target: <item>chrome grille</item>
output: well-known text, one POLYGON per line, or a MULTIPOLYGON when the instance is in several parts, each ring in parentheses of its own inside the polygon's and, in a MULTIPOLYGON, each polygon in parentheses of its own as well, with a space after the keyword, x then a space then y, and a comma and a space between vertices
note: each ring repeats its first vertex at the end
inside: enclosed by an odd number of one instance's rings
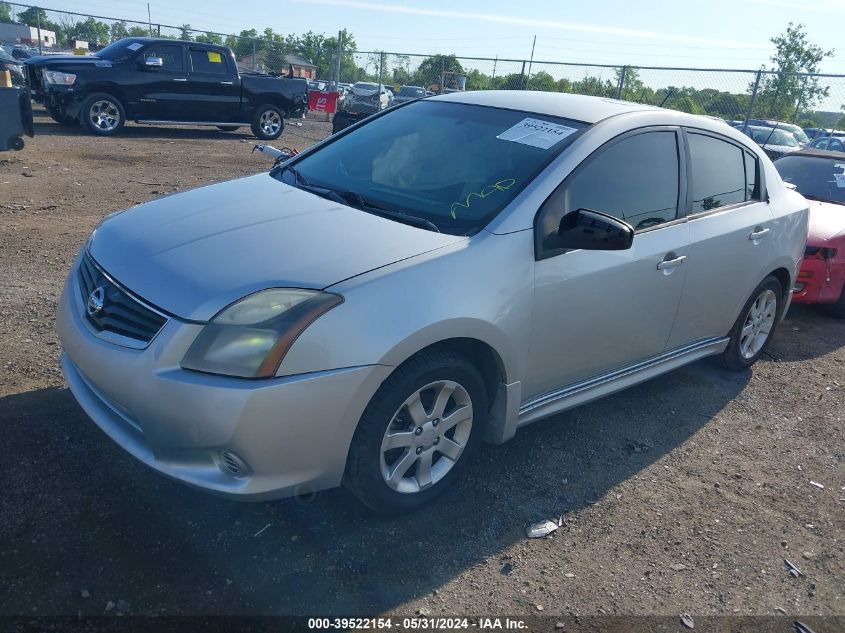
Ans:
POLYGON ((88 321, 97 331, 108 332, 144 343, 149 343, 167 321, 167 317, 153 310, 136 299, 107 277, 98 267, 87 252, 82 257, 78 271, 80 293, 88 321), (90 310, 89 300, 96 289, 101 289, 102 307, 98 310, 90 310))

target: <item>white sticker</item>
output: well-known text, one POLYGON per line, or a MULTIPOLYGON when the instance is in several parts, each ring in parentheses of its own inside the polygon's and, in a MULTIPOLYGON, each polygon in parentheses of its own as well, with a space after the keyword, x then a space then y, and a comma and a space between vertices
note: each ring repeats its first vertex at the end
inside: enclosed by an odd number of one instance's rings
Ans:
POLYGON ((526 118, 497 136, 498 139, 516 142, 543 149, 547 149, 578 130, 564 125, 532 118, 526 118))
POLYGON ((845 164, 835 164, 834 167, 843 169, 843 173, 835 173, 834 176, 837 188, 845 188, 845 164))
POLYGON ((132 51, 136 51, 142 47, 141 43, 136 42, 127 46, 126 48, 132 51))

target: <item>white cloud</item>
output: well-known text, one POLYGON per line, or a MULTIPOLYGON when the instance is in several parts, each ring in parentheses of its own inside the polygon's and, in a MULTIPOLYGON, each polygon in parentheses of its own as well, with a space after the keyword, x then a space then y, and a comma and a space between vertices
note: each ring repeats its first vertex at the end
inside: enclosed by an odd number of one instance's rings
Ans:
MULTIPOLYGON (((682 34, 674 34, 618 27, 507 15, 499 15, 484 13, 426 8, 422 7, 353 0, 294 0, 312 5, 322 5, 377 12, 433 17, 451 18, 479 22, 487 22, 527 27, 619 36, 649 40, 687 44, 699 44, 708 46, 757 49, 755 44, 731 40, 704 38, 682 34)), ((767 2, 773 2, 782 0, 759 0, 767 2)))

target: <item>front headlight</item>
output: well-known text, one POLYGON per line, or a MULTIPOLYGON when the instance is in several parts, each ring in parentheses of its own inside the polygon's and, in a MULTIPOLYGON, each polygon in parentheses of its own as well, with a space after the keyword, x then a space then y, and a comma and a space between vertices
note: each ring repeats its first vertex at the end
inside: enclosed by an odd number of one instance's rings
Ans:
POLYGON ((255 378, 274 376, 284 356, 295 340, 316 318, 344 301, 341 296, 325 292, 299 289, 268 289, 246 297, 225 308, 208 323, 197 337, 182 361, 182 368, 236 377, 255 378))
POLYGON ((70 85, 75 84, 76 75, 74 74, 55 71, 44 71, 43 76, 47 84, 70 85))

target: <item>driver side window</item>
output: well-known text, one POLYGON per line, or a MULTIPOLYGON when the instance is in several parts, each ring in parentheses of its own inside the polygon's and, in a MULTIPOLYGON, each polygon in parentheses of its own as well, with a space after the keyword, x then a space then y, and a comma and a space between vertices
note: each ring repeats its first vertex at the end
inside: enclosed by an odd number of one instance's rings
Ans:
POLYGON ((546 235, 557 231, 562 215, 581 209, 599 211, 625 221, 636 230, 644 230, 678 218, 679 194, 679 152, 676 131, 651 131, 629 136, 601 148, 583 163, 565 185, 548 200, 540 218, 540 230, 546 235))

